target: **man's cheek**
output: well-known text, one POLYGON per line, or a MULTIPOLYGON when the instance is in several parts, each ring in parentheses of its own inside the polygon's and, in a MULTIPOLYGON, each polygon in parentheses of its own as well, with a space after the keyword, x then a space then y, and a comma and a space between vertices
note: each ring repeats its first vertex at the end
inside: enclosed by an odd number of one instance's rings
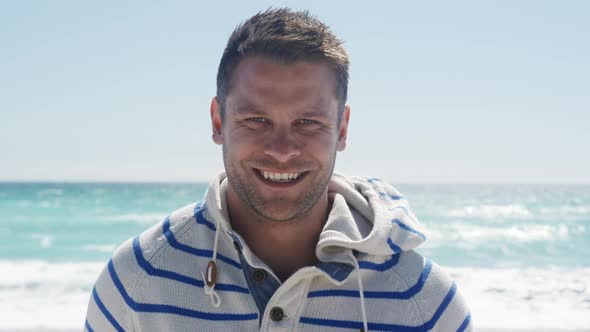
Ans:
POLYGON ((332 137, 322 136, 318 136, 311 139, 305 140, 305 147, 307 151, 313 152, 330 151, 334 149, 336 145, 336 139, 332 137))

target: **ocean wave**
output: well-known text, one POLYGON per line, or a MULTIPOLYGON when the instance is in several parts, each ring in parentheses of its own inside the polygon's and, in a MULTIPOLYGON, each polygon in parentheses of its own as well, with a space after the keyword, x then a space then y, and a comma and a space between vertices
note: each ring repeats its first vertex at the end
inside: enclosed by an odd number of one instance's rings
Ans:
POLYGON ((79 329, 84 319, 87 305, 93 284, 104 266, 104 262, 96 263, 92 262, 76 263, 51 263, 43 261, 18 261, 0 260, 0 311, 2 315, 0 322, 0 330, 15 330, 28 329, 32 330, 55 329, 79 329))
POLYGON ((587 229, 583 226, 578 226, 563 224, 535 224, 531 223, 500 227, 494 227, 463 223, 451 223, 443 226, 433 227, 429 227, 429 237, 427 242, 425 243, 426 247, 436 247, 450 243, 454 243, 459 247, 471 247, 488 243, 500 243, 504 242, 517 243, 528 243, 538 241, 556 241, 567 240, 571 233, 584 233, 587 229))
POLYGON ((533 213, 523 205, 513 204, 511 205, 490 205, 468 206, 458 209, 451 210, 447 212, 447 216, 451 217, 466 218, 466 217, 473 218, 479 218, 490 219, 501 218, 524 219, 530 219, 533 217, 533 213))
POLYGON ((590 217, 590 206, 582 205, 563 205, 558 207, 544 207, 540 209, 540 212, 545 215, 554 215, 565 216, 572 215, 579 216, 581 215, 590 217))
POLYGON ((57 208, 61 207, 61 202, 59 199, 55 199, 53 200, 41 200, 37 202, 37 206, 43 208, 57 208))
POLYGON ((82 250, 89 251, 96 251, 100 252, 113 253, 117 247, 116 245, 86 245, 82 247, 82 250))
POLYGON ((37 240, 40 247, 45 248, 51 247, 53 243, 53 238, 51 235, 47 234, 34 233, 30 235, 32 239, 37 240))
POLYGON ((460 231, 461 237, 474 240, 477 242, 488 241, 494 241, 499 239, 503 239, 516 242, 550 241, 555 240, 563 240, 567 239, 569 232, 568 226, 562 224, 558 225, 548 225, 527 224, 523 225, 516 225, 506 228, 493 228, 482 230, 475 227, 472 229, 464 229, 460 231))
POLYGON ((461 268, 446 268, 452 278, 456 281, 461 292, 470 305, 472 316, 478 328, 543 330, 564 329, 587 329, 590 324, 590 268, 521 268, 499 269, 461 268))
POLYGON ((48 189, 43 189, 38 191, 37 194, 41 196, 60 196, 63 194, 64 190, 60 188, 46 188, 48 189))
POLYGON ((101 196, 106 193, 106 190, 103 188, 96 188, 92 190, 92 194, 97 196, 101 196))
POLYGON ((114 222, 135 222, 141 224, 148 224, 150 225, 162 221, 166 215, 163 213, 146 213, 144 214, 128 214, 114 215, 101 217, 102 220, 114 222))

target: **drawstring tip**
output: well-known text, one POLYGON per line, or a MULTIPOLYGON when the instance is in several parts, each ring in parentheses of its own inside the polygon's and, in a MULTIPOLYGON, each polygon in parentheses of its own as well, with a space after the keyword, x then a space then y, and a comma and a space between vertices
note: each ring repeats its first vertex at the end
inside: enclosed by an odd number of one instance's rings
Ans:
POLYGON ((221 226, 218 222, 215 231, 215 237, 214 241, 212 258, 207 265, 206 272, 206 276, 202 271, 201 273, 204 283, 203 287, 205 294, 209 296, 212 304, 215 307, 219 307, 221 303, 221 299, 220 298, 214 289, 215 288, 217 273, 216 260, 217 252, 219 241, 219 237, 221 226))
POLYGON ((209 261, 206 271, 206 276, 202 271, 201 274, 204 281, 204 286, 203 286, 205 294, 209 296, 212 304, 215 307, 219 307, 221 303, 221 300, 217 293, 214 289, 215 288, 217 271, 216 265, 214 261, 209 261))
POLYGON ((216 265, 214 261, 209 261, 209 262, 206 269, 206 276, 202 273, 205 284, 209 287, 212 288, 215 286, 217 274, 217 269, 216 265))

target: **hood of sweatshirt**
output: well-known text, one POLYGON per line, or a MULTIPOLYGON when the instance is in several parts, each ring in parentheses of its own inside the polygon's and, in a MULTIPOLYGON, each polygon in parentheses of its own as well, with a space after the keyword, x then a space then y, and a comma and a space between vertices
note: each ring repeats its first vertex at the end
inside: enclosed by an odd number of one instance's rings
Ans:
POLYGON ((316 249, 316 254, 321 261, 331 261, 342 262, 351 261, 347 258, 350 249, 360 253, 378 256, 389 256, 416 248, 425 241, 424 231, 402 194, 389 184, 376 178, 348 177, 335 172, 329 185, 328 191, 333 201, 332 209, 321 234, 316 249))
MULTIPOLYGON (((316 250, 316 255, 320 261, 329 262, 350 263, 351 252, 379 256, 389 256, 416 248, 425 241, 424 231, 402 194, 389 184, 376 178, 350 177, 335 172, 329 184, 328 190, 332 203, 331 211, 320 235, 316 250)), ((232 233, 227 212, 227 204, 225 195, 227 188, 227 181, 225 173, 221 173, 210 183, 206 196, 206 204, 211 207, 208 211, 212 218, 220 222, 223 230, 232 233)))

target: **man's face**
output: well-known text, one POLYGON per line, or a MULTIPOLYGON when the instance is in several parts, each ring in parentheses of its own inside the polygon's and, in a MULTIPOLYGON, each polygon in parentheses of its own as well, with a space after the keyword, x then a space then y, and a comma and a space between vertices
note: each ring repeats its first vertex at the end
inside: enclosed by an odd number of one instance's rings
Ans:
POLYGON ((335 95, 336 87, 335 75, 327 65, 318 63, 298 62, 287 65, 277 63, 267 58, 254 56, 242 60, 233 73, 230 92, 226 98, 224 120, 221 124, 219 104, 213 99, 211 112, 215 143, 223 145, 223 157, 230 190, 234 191, 242 203, 264 218, 277 221, 289 220, 301 216, 311 208, 325 192, 333 171, 337 151, 345 148, 349 111, 347 106, 338 124, 338 101, 335 95))

